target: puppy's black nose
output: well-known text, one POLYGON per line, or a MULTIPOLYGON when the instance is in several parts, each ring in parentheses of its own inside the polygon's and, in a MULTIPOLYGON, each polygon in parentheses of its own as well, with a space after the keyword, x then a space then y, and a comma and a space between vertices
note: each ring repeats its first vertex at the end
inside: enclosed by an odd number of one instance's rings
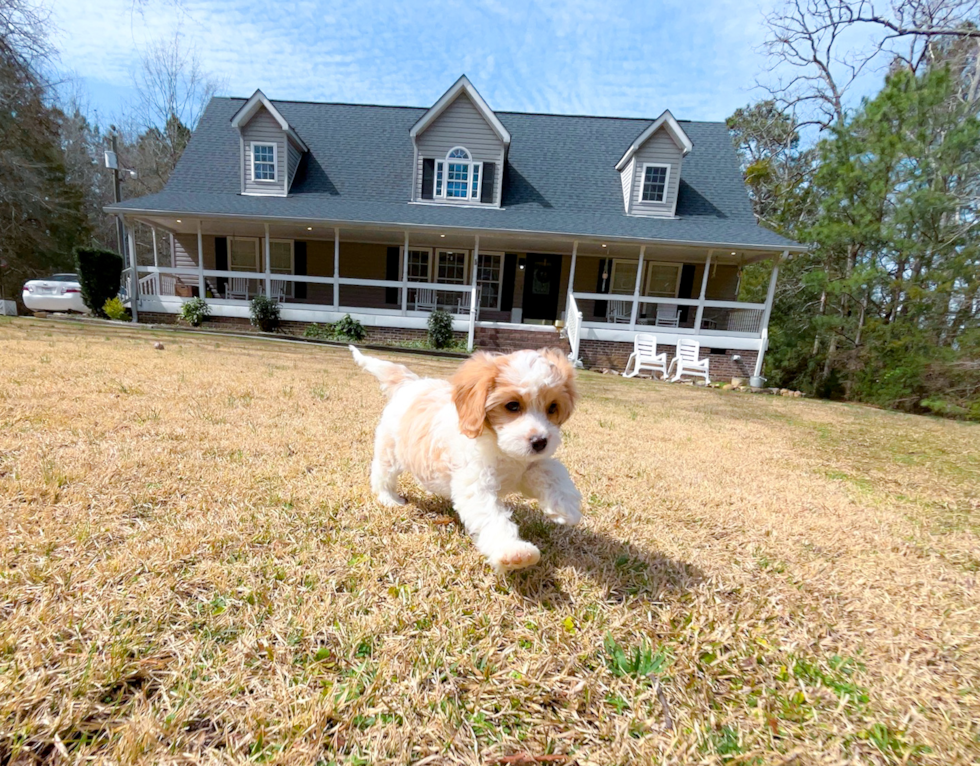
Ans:
POLYGON ((543 451, 547 446, 547 438, 537 438, 532 441, 531 445, 534 451, 539 453, 543 451))

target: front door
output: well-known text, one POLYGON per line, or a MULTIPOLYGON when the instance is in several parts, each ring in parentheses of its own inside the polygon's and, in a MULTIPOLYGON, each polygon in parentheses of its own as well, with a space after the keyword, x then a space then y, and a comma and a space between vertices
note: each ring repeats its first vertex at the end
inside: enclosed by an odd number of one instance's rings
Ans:
POLYGON ((526 267, 523 294, 523 319, 553 322, 557 317, 561 268, 561 256, 553 255, 527 254, 526 259, 526 267))

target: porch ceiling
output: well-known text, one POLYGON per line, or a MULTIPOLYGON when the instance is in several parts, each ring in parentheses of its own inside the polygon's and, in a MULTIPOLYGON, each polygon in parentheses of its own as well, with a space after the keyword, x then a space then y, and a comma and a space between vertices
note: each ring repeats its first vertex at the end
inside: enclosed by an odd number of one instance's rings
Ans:
MULTIPOLYGON (((645 260, 697 263, 705 261, 709 252, 716 263, 744 264, 780 256, 781 251, 767 251, 674 245, 656 242, 645 244, 645 260)), ((526 234, 516 235, 489 232, 480 234, 481 251, 535 252, 571 255, 573 248, 573 239, 544 234, 526 234)), ((471 250, 474 246, 476 233, 462 233, 451 230, 444 233, 427 229, 409 231, 410 247, 462 249, 471 250)), ((201 218, 201 230, 204 235, 262 237, 265 232, 265 222, 233 218, 211 219, 201 218)), ((613 258, 627 260, 638 260, 641 244, 578 239, 578 257, 613 258)), ((393 228, 343 226, 339 228, 341 241, 399 245, 404 243, 404 230, 393 228)), ((334 240, 334 227, 305 222, 289 223, 269 223, 270 234, 272 238, 334 240)), ((197 235, 198 218, 140 215, 135 220, 176 234, 197 235)))

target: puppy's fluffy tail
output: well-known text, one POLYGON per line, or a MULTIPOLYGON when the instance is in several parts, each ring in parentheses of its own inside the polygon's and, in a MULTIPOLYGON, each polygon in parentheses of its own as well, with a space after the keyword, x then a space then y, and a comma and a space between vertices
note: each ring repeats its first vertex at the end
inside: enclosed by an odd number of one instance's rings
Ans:
POLYGON ((376 377, 380 382, 382 392, 390 398, 403 383, 419 379, 418 376, 406 367, 402 365, 363 355, 356 347, 350 344, 349 348, 353 355, 354 361, 362 368, 376 377))

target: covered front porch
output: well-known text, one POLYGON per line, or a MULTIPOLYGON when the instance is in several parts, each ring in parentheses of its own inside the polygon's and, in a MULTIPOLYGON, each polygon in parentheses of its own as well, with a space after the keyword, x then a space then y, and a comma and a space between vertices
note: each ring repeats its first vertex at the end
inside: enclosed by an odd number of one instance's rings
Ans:
POLYGON ((279 300, 284 322, 333 322, 348 314, 370 329, 393 328, 424 333, 429 315, 438 307, 452 313, 455 332, 465 335, 472 350, 478 327, 566 334, 574 360, 580 358, 583 342, 630 343, 637 332, 655 332, 663 345, 692 335, 708 348, 756 351, 761 362, 780 252, 754 249, 588 240, 531 233, 472 232, 292 222, 145 215, 127 220, 136 313, 177 314, 186 298, 204 296, 216 317, 247 319, 250 299, 260 293, 279 300), (770 257, 774 265, 767 296, 763 302, 739 301, 741 269, 746 263, 770 257))

